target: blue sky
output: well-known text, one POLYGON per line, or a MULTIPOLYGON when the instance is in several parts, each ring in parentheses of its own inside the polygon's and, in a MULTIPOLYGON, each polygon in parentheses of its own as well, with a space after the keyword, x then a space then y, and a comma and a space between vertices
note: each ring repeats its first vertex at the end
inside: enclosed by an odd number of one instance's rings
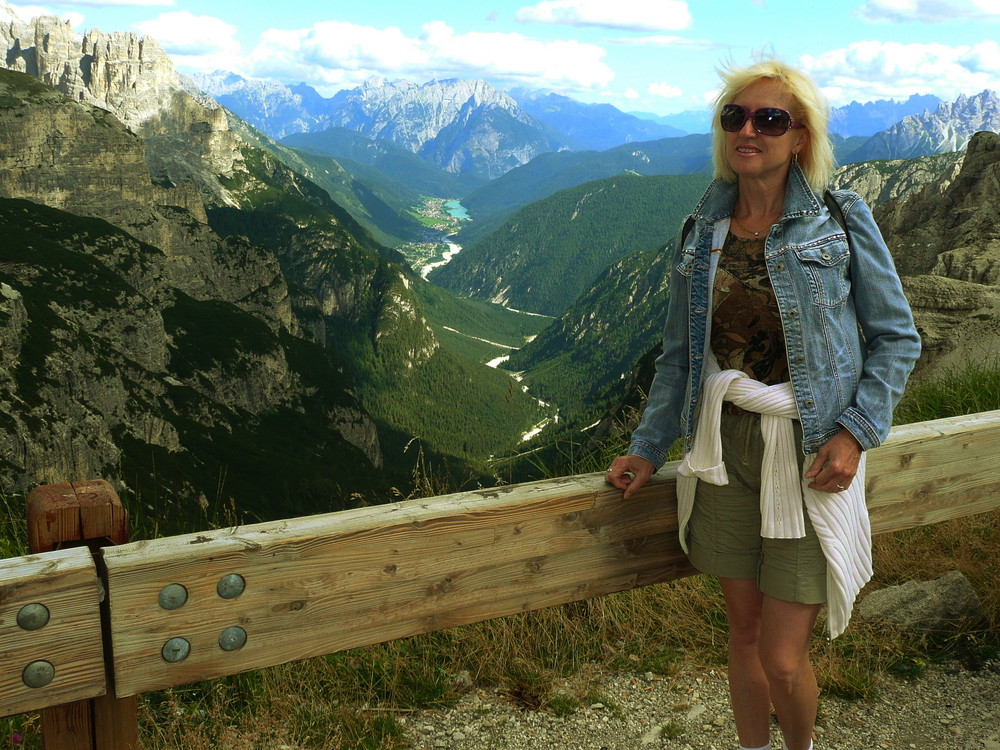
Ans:
POLYGON ((729 60, 745 64, 763 50, 810 71, 834 105, 927 92, 948 100, 1000 86, 1000 0, 599 0, 356 0, 57 0, 36 4, 7 2, 22 15, 54 14, 68 19, 78 30, 131 31, 155 37, 183 72, 232 70, 248 77, 269 77, 293 84, 303 80, 326 95, 355 86, 371 75, 421 82, 452 77, 485 79, 504 89, 516 86, 553 90, 584 101, 606 101, 625 110, 665 114, 704 107, 717 83, 716 66, 729 60))

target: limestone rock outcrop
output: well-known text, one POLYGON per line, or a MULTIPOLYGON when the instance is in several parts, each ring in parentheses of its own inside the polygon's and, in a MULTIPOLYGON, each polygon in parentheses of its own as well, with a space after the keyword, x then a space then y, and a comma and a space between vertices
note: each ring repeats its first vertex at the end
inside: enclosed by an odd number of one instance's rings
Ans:
POLYGON ((104 33, 96 29, 79 36, 67 22, 53 17, 39 17, 26 24, 0 15, 0 48, 5 52, 0 67, 28 74, 76 101, 104 109, 150 143, 147 151, 151 172, 165 182, 176 184, 191 182, 209 203, 234 204, 217 176, 231 176, 242 169, 242 140, 231 131, 226 112, 213 101, 196 99, 185 90, 170 59, 154 39, 125 32, 104 33))
MULTIPOLYGON (((74 101, 26 74, 0 69, 0 232, 5 237, 0 277, 0 489, 20 492, 38 483, 101 476, 148 483, 152 470, 141 467, 151 457, 172 468, 173 494, 182 489, 177 474, 188 476, 189 498, 225 469, 212 462, 241 461, 238 452, 262 438, 262 428, 290 444, 310 437, 317 457, 351 456, 351 463, 378 467, 383 459, 375 425, 358 401, 348 370, 320 348, 328 342, 311 338, 294 311, 318 302, 292 294, 278 258, 268 249, 237 235, 223 239, 210 225, 200 193, 189 183, 165 186, 152 180, 144 157, 147 143, 105 109, 74 101)), ((350 305, 330 314, 353 315, 350 305)), ((302 180, 300 194, 311 188, 302 180)))
POLYGON ((974 589, 966 577, 960 571, 953 571, 940 578, 922 582, 914 581, 873 591, 862 599, 859 605, 859 615, 866 620, 888 622, 921 632, 950 632, 964 625, 975 622, 982 617, 982 605, 974 589))
POLYGON ((891 250, 913 308, 915 320, 922 333, 924 350, 915 372, 918 378, 931 377, 942 368, 958 366, 970 358, 985 362, 1000 356, 1000 203, 995 196, 1000 195, 1000 134, 980 131, 969 142, 957 174, 952 177, 947 174, 904 199, 890 201, 875 208, 875 216, 891 250))
POLYGON ((880 162, 864 162, 845 165, 835 171, 831 187, 849 189, 858 193, 869 205, 874 206, 892 200, 899 200, 927 188, 934 192, 944 192, 959 172, 965 155, 963 151, 913 159, 902 159, 880 162))

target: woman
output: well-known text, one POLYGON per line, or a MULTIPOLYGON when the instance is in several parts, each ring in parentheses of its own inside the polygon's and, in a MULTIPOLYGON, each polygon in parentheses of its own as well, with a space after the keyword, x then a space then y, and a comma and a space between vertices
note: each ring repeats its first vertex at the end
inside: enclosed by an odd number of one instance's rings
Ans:
POLYGON ((864 453, 887 437, 892 415, 921 346, 893 263, 868 207, 852 192, 833 193, 846 221, 846 232, 825 204, 823 194, 834 164, 827 131, 828 107, 814 83, 804 74, 776 60, 764 60, 745 69, 725 69, 715 112, 713 155, 715 178, 685 226, 672 273, 663 348, 642 420, 634 433, 628 455, 614 459, 605 479, 631 497, 663 463, 676 436, 685 437, 685 458, 677 472, 680 541, 695 567, 720 579, 730 630, 728 659, 731 699, 741 748, 769 749, 769 716, 773 704, 787 750, 810 749, 819 691, 809 658, 809 642, 821 604, 827 601, 831 638, 845 628, 857 593, 871 575, 870 531, 864 500, 864 453))

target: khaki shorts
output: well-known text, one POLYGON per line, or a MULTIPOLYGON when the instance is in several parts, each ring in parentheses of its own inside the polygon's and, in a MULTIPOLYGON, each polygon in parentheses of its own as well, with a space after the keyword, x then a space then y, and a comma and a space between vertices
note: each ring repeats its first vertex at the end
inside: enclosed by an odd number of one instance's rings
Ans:
MULTIPOLYGON (((760 592, 780 600, 810 604, 825 603, 827 566, 818 538, 806 512, 806 537, 798 539, 767 539, 760 536, 761 517, 759 502, 761 464, 763 449, 759 414, 724 414, 721 425, 723 459, 729 478, 729 485, 719 486, 699 481, 687 533, 690 561, 700 571, 714 576, 756 580, 760 592)), ((796 422, 796 442, 801 442, 801 426, 796 422)))

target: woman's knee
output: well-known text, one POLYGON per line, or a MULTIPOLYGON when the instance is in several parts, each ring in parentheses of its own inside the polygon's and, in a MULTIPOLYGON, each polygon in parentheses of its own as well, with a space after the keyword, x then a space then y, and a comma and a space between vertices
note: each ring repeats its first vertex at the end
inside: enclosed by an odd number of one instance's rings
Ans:
POLYGON ((751 616, 736 617, 730 616, 729 621, 729 640, 731 646, 743 649, 759 649, 761 627, 760 618, 751 616))
POLYGON ((786 651, 772 651, 761 648, 760 655, 761 664, 772 690, 777 689, 790 693, 795 692, 803 683, 809 682, 812 674, 812 666, 807 652, 801 653, 786 651))
POLYGON ((762 596, 753 580, 745 579, 719 578, 726 602, 726 613, 730 634, 730 643, 735 646, 756 648, 761 631, 762 596))

